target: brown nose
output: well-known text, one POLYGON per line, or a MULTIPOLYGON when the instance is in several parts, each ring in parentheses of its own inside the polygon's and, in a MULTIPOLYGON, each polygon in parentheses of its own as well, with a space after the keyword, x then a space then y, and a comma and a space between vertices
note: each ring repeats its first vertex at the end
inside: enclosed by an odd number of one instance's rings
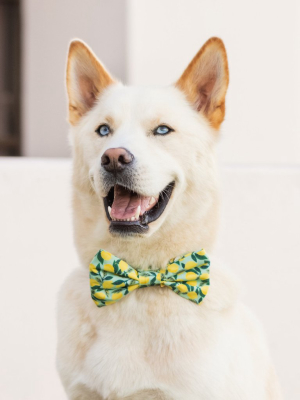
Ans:
POLYGON ((101 164, 107 172, 118 172, 122 171, 125 167, 132 163, 134 159, 134 157, 127 149, 123 148, 111 148, 107 150, 106 150, 102 156, 101 159, 101 164))

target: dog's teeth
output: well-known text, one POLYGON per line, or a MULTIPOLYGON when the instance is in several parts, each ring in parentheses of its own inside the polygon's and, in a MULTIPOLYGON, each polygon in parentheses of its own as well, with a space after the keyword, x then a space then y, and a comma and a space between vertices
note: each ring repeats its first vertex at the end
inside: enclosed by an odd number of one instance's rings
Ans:
POLYGON ((108 206, 108 211, 111 218, 111 210, 112 210, 110 206, 108 206))
POLYGON ((149 204, 150 206, 155 203, 156 199, 153 197, 151 197, 149 204))
POLYGON ((141 206, 139 205, 136 212, 135 217, 135 219, 139 219, 140 212, 141 210, 141 206))
POLYGON ((131 217, 131 221, 135 221, 135 217, 131 217))

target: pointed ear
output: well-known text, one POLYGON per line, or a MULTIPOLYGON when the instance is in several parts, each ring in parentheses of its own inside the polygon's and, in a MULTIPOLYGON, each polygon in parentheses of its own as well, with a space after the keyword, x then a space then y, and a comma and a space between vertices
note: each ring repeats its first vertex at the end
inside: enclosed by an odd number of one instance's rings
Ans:
POLYGON ((94 104, 102 90, 109 85, 115 82, 94 54, 81 40, 73 40, 70 45, 68 57, 66 81, 67 81, 67 89, 69 101, 69 122, 74 126, 84 114, 93 107, 94 104))
POLYGON ((229 81, 229 75, 227 57, 225 47, 221 39, 214 37, 206 42, 188 66, 179 80, 177 81, 176 86, 185 93, 188 99, 196 110, 204 114, 208 118, 213 128, 218 129, 224 118, 225 114, 225 97, 229 81))

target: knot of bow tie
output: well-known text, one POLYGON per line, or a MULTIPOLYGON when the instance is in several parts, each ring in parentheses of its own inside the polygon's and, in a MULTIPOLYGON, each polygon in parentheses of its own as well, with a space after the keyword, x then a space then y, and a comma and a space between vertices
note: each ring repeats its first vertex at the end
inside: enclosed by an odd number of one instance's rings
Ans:
POLYGON ((101 250, 96 254, 90 265, 90 276, 91 296, 97 306, 101 307, 112 304, 119 300, 130 292, 140 288, 158 285, 169 288, 182 297, 198 304, 202 302, 208 291, 210 282, 209 275, 209 271, 210 261, 206 254, 204 248, 202 250, 186 254, 183 256, 170 260, 165 269, 155 270, 141 270, 133 268, 123 260, 116 257, 107 251, 101 250))

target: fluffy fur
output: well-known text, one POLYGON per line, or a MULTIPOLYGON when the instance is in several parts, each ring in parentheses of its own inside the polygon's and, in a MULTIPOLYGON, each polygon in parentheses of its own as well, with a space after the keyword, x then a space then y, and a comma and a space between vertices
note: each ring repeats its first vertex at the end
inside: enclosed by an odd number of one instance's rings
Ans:
POLYGON ((66 280, 59 295, 57 367, 69 399, 74 400, 160 399, 217 400, 281 400, 280 391, 260 325, 238 298, 239 285, 232 273, 211 256, 211 288, 203 303, 197 306, 164 288, 154 287, 136 290, 114 305, 98 308, 91 299, 88 276, 88 265, 100 247, 124 259, 132 266, 145 269, 164 267, 170 258, 204 247, 210 255, 216 233, 218 218, 218 183, 215 165, 214 148, 218 129, 225 115, 225 98, 228 82, 228 68, 225 47, 220 39, 212 38, 204 45, 176 84, 168 87, 127 87, 113 79, 88 47, 80 41, 71 42, 67 72, 67 85, 69 97, 69 117, 73 150, 73 199, 75 240, 81 264, 66 280), (123 146, 136 157, 132 187, 137 192, 145 196, 155 196, 171 181, 175 179, 175 189, 165 211, 158 220, 151 223, 147 234, 126 238, 109 234, 109 222, 105 214, 102 198, 108 194, 99 160, 106 149, 123 146), (172 127, 175 131, 165 136, 154 136, 152 130, 162 123, 172 127), (99 137, 94 131, 101 123, 108 123, 114 132, 106 137, 99 137))

